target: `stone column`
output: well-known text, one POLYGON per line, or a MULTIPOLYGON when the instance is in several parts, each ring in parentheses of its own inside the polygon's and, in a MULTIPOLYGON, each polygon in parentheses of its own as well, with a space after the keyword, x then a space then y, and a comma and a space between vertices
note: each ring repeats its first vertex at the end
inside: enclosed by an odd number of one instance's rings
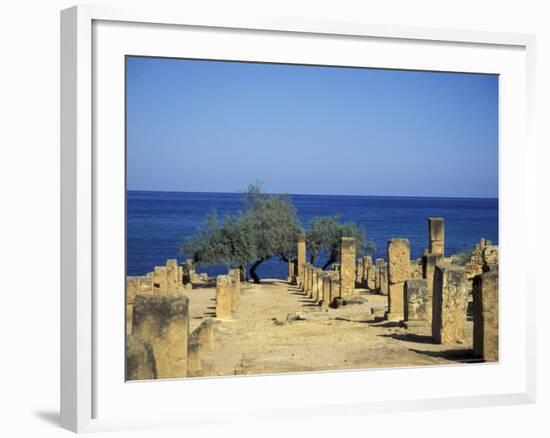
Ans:
POLYGON ((309 291, 308 296, 313 299, 314 287, 314 283, 315 285, 314 278, 314 266, 310 264, 309 266, 308 264, 308 293, 309 291))
POLYGON ((240 288, 240 269, 236 268, 229 269, 228 275, 233 279, 232 285, 231 283, 232 289, 232 296, 231 300, 232 308, 232 314, 234 315, 237 310, 240 303, 240 295, 241 297, 240 288))
POLYGON ((153 285, 154 293, 157 294, 162 295, 166 294, 168 289, 167 274, 167 270, 166 266, 155 266, 154 270, 153 285))
POLYGON ((487 361, 499 361, 499 289, 498 270, 490 270, 474 277, 473 288, 473 349, 475 355, 487 361))
POLYGON ((356 263, 356 271, 355 269, 356 274, 355 283, 356 283, 356 287, 361 287, 363 286, 364 278, 364 258, 359 258, 356 263))
POLYGON ((178 292, 178 268, 176 259, 170 259, 166 261, 166 267, 167 289, 167 294, 174 294, 178 292))
POLYGON ((450 343, 462 343, 465 339, 465 329, 466 325, 468 292, 466 286, 466 277, 464 267, 453 265, 437 265, 435 269, 434 278, 433 300, 432 323, 432 335, 435 343, 443 344, 450 343))
POLYGON ((394 238, 389 241, 387 246, 388 270, 388 311, 386 315, 386 319, 392 321, 398 321, 404 319, 404 282, 410 278, 410 245, 408 239, 394 238))
POLYGON ((372 264, 372 257, 370 256, 364 256, 363 259, 363 282, 362 287, 368 288, 368 282, 369 268, 372 264))
POLYGON ((317 288, 318 290, 317 301, 320 305, 323 299, 323 277, 324 273, 322 269, 318 268, 317 269, 317 288))
POLYGON ((380 266, 379 270, 380 282, 380 294, 384 295, 388 295, 388 280, 387 269, 387 265, 385 262, 384 265, 380 266))
POLYGON ((299 283, 303 288, 304 280, 304 271, 306 263, 306 236, 303 234, 301 234, 298 239, 297 246, 297 258, 296 275, 299 283))
POLYGON ((428 220, 429 242, 429 253, 436 253, 440 254, 444 257, 444 218, 438 217, 429 217, 428 220))
POLYGON ((384 259, 380 258, 377 258, 375 262, 375 291, 379 293, 381 289, 381 285, 380 268, 385 264, 384 259))
POLYGON ((330 298, 329 302, 331 303, 333 302, 335 298, 341 298, 341 283, 339 279, 335 276, 331 276, 330 281, 330 298))
POLYGON ((408 322, 413 321, 427 323, 432 313, 427 309, 431 303, 428 296, 428 292, 427 281, 424 279, 409 279, 405 281, 405 297, 404 320, 408 322))
POLYGON ((342 298, 347 298, 352 296, 354 292, 355 272, 355 256, 356 252, 355 247, 355 239, 350 237, 341 237, 340 260, 340 271, 341 293, 342 298))
POLYGON ((189 299, 183 295, 137 295, 134 301, 133 324, 133 334, 151 345, 155 360, 157 378, 178 378, 187 376, 187 358, 189 327, 189 299))
POLYGON ((422 266, 423 274, 423 278, 427 281, 428 299, 429 300, 428 307, 428 321, 431 321, 432 310, 433 304, 433 296, 434 274, 436 265, 437 265, 443 262, 443 255, 437 253, 433 254, 427 254, 424 255, 422 259, 423 263, 422 266))
POLYGON ((321 277, 322 279, 323 284, 322 289, 322 301, 321 303, 323 308, 327 308, 330 304, 331 295, 330 292, 330 274, 326 272, 323 272, 321 277))
POLYGON ((219 275, 216 279, 216 317, 220 319, 232 319, 232 294, 233 296, 232 284, 235 280, 233 278, 225 275, 219 275))
POLYGON ((295 283, 295 258, 289 258, 288 263, 288 272, 287 279, 288 283, 293 284, 295 283))
POLYGON ((312 273, 312 281, 311 294, 311 298, 315 301, 317 301, 318 297, 318 281, 317 276, 318 278, 318 272, 317 270, 313 265, 311 269, 312 273))
POLYGON ((177 290, 180 292, 184 292, 185 290, 185 286, 183 280, 183 266, 178 266, 177 269, 177 290))

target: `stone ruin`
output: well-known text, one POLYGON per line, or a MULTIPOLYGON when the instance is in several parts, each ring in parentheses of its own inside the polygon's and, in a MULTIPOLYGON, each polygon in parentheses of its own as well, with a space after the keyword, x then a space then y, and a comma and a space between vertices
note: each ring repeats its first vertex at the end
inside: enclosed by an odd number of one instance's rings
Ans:
MULTIPOLYGON (((288 260, 288 283, 294 284, 318 305, 327 310, 338 302, 351 301, 361 293, 357 288, 388 296, 387 320, 401 322, 408 330, 417 327, 430 328, 433 342, 442 344, 463 343, 466 337, 467 312, 471 289, 473 324, 473 354, 487 361, 498 361, 498 247, 483 239, 477 244, 465 266, 458 266, 452 257, 444 257, 444 218, 428 218, 428 249, 420 260, 410 261, 410 244, 408 239, 397 238, 388 240, 387 261, 379 257, 374 264, 370 255, 357 259, 354 238, 341 238, 340 263, 335 263, 331 271, 324 271, 306 262, 306 239, 302 234, 297 243, 297 256, 288 260)), ((196 272, 189 259, 180 266, 173 258, 146 275, 127 278, 127 380, 201 376, 202 372, 201 352, 214 348, 214 319, 205 320, 193 333, 189 333, 189 300, 184 294, 193 284, 205 281, 205 276, 196 272)), ((240 271, 232 268, 227 274, 216 277, 216 321, 233 320, 238 313, 240 298, 240 271)))
POLYGON ((463 343, 465 339, 465 332, 467 313, 468 292, 466 288, 466 277, 464 267, 449 265, 436 265, 434 275, 433 300, 432 323, 432 336, 435 343, 443 344, 448 343, 463 343))
POLYGON ((355 239, 350 237, 342 237, 340 251, 340 283, 341 290, 340 292, 341 298, 351 297, 353 295, 355 287, 355 259, 356 255, 355 244, 355 239))
MULTIPOLYGON (((144 380, 166 378, 177 378, 197 376, 201 375, 201 351, 214 348, 214 320, 206 319, 193 333, 189 334, 189 299, 184 293, 191 288, 193 283, 205 283, 208 279, 207 274, 197 274, 190 259, 180 266, 175 259, 169 259, 164 266, 156 266, 153 271, 144 276, 127 276, 126 297, 126 380, 144 380)), ((231 268, 227 276, 230 286, 229 312, 232 317, 237 310, 240 300, 240 270, 231 268)))
MULTIPOLYGON (((444 218, 428 218, 428 249, 422 258, 415 261, 410 261, 410 245, 408 239, 391 239, 388 243, 388 262, 378 258, 373 266, 370 256, 355 261, 355 246, 351 239, 342 239, 341 262, 333 265, 333 272, 320 272, 313 266, 304 262, 304 280, 298 285, 305 293, 326 308, 337 299, 349 299, 355 292, 351 285, 366 288, 369 292, 388 295, 388 309, 385 319, 402 322, 409 328, 417 326, 429 327, 435 343, 464 343, 470 287, 468 281, 473 280, 473 291, 474 353, 481 358, 489 361, 498 360, 498 247, 483 239, 476 247, 466 267, 456 265, 452 257, 445 257, 444 244, 444 218)), ((305 259, 305 240, 301 249, 305 259)))
POLYGON ((410 278, 410 244, 408 239, 398 238, 394 238, 389 241, 387 246, 388 258, 388 310, 386 314, 386 319, 390 321, 399 321, 404 319, 404 303, 405 281, 410 278))
POLYGON ((126 371, 127 379, 132 380, 146 378, 174 378, 187 376, 187 367, 189 320, 189 301, 186 296, 178 294, 170 295, 137 295, 134 300, 132 334, 128 336, 127 344, 130 348, 126 371))

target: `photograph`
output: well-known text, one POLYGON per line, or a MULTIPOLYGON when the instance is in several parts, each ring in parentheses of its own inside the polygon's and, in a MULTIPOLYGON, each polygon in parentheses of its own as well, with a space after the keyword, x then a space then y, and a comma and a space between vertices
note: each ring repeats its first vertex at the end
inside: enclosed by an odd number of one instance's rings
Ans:
POLYGON ((355 66, 290 64, 229 60, 125 56, 125 224, 126 290, 112 290, 125 299, 125 381, 256 375, 495 363, 499 362, 499 74, 387 69, 355 66))

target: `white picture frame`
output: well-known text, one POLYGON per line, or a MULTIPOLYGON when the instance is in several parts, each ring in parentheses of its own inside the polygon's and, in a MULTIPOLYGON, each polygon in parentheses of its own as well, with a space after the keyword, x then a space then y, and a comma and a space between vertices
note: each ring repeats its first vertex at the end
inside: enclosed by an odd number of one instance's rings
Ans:
POLYGON ((533 132, 535 38, 531 35, 515 34, 269 18, 199 16, 190 11, 135 10, 81 5, 61 12, 61 22, 61 426, 74 432, 203 424, 251 417, 304 417, 334 415, 360 415, 365 413, 529 403, 535 400, 534 294, 536 285, 534 269, 527 265, 512 271, 516 252, 535 249, 535 148, 533 132), (174 400, 174 391, 181 391, 182 381, 113 384, 120 376, 121 363, 110 376, 104 360, 121 361, 123 338, 109 344, 104 333, 119 333, 125 319, 118 320, 123 303, 122 288, 118 304, 103 298, 104 284, 114 276, 117 290, 125 277, 118 277, 120 249, 112 251, 112 272, 103 268, 106 241, 123 246, 117 235, 123 204, 107 219, 98 206, 116 207, 122 198, 107 193, 106 188, 119 187, 124 175, 119 146, 124 127, 120 115, 120 81, 120 54, 177 55, 183 44, 162 42, 167 36, 179 38, 197 38, 190 54, 196 57, 348 65, 462 71, 461 66, 470 65, 466 70, 501 74, 504 80, 501 97, 500 227, 502 247, 501 332, 508 333, 507 323, 513 315, 515 334, 502 338, 503 358, 498 365, 472 366, 466 375, 463 367, 420 368, 189 380, 184 391, 219 391, 219 401, 208 405, 198 396, 193 408, 182 406, 167 409, 159 403, 156 407, 132 405, 132 400, 150 401, 167 393, 167 404, 174 400), (355 49, 373 45, 373 61, 353 60, 355 49), (223 49, 230 55, 220 55, 219 32, 229 32, 235 47, 223 49), (289 40, 302 40, 312 59, 290 51, 289 40), (517 308, 507 306, 508 285, 519 293, 517 308), (114 156, 97 155, 98 145, 113 145, 114 156), (352 396, 341 389, 359 385, 369 388, 352 396), (283 394, 291 387, 299 391, 290 404, 283 394), (462 387, 460 378, 480 383, 477 389, 462 387), (399 391, 413 372, 416 385, 411 382, 406 394, 399 391), (455 388, 442 388, 438 381, 448 381, 457 378, 455 388), (104 112, 106 94, 113 114, 104 112), (316 53, 316 44, 324 43, 323 53, 316 53), (393 379, 396 388, 389 388, 386 383, 393 379), (324 397, 315 391, 322 384, 324 397), (433 378, 433 389, 424 388, 433 378), (249 51, 242 56, 235 48, 249 51), (232 403, 230 411, 222 408, 232 403), (387 50, 375 46, 383 43, 387 50), (269 392, 269 400, 261 396, 269 392))

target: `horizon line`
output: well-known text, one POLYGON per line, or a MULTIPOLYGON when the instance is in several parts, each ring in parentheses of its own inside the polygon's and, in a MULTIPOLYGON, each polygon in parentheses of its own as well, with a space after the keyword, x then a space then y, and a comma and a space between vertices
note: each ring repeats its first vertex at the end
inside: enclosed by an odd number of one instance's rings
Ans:
MULTIPOLYGON (((310 193, 292 193, 286 192, 274 193, 266 192, 263 194, 272 195, 285 195, 308 196, 333 196, 356 197, 387 198, 427 198, 450 199, 482 199, 499 200, 498 196, 494 197, 468 196, 441 196, 443 195, 435 196, 411 195, 378 195, 356 194, 332 194, 310 193)), ((127 187, 126 192, 149 192, 172 193, 212 194, 244 194, 244 192, 236 191, 232 192, 220 191, 193 191, 171 190, 132 189, 128 189, 127 187)))

